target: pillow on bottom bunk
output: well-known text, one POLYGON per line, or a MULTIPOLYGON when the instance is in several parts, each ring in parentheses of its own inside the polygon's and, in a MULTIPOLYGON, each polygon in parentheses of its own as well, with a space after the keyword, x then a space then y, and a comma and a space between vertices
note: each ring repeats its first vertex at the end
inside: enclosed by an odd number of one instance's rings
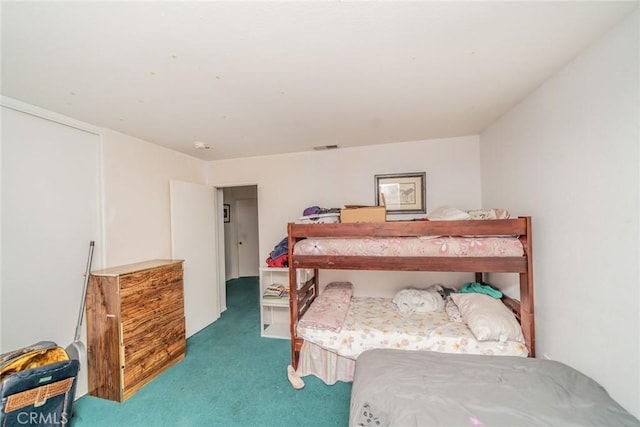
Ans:
POLYGON ((502 341, 509 340, 524 343, 524 339, 520 325, 514 315, 502 302, 487 295, 476 293, 461 294, 453 292, 450 296, 459 309, 462 318, 474 335, 480 341, 502 341))

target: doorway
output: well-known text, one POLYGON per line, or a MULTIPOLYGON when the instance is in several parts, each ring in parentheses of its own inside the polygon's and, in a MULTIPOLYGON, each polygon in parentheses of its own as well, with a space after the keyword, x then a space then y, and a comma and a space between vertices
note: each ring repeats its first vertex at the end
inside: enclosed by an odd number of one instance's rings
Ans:
POLYGON ((259 256, 258 202, 256 185, 245 186, 223 187, 223 204, 228 205, 229 215, 224 225, 225 276, 225 280, 251 276, 258 276, 260 263, 259 256))

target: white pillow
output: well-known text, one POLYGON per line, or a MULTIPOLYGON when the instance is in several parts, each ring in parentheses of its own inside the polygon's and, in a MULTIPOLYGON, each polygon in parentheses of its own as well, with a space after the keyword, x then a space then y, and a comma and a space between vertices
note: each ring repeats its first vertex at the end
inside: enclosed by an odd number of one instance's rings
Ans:
POLYGON ((433 221, 436 220, 466 220, 470 218, 468 213, 459 209, 447 206, 443 206, 434 210, 427 214, 426 218, 433 221))
POLYGON ((458 308, 463 319, 474 335, 479 341, 502 341, 509 340, 524 343, 524 339, 521 328, 514 314, 501 301, 484 294, 474 293, 452 293, 450 296, 458 308))

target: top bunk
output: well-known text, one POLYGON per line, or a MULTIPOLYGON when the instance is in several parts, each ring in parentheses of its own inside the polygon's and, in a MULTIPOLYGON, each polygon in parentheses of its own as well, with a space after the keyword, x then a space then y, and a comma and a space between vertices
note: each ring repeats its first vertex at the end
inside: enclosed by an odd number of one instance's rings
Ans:
POLYGON ((467 272, 501 272, 528 273, 531 268, 531 218, 527 216, 511 219, 456 220, 442 221, 419 220, 359 223, 288 224, 289 264, 291 268, 350 269, 418 271, 467 272))

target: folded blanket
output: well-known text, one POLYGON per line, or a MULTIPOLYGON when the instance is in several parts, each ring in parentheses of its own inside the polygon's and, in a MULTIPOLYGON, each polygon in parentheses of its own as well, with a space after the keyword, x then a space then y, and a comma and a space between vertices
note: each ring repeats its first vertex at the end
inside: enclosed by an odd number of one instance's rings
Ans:
POLYGON ((299 327, 323 330, 330 330, 334 332, 340 332, 346 316, 353 291, 353 285, 349 282, 332 282, 327 285, 324 290, 311 305, 303 317, 299 321, 299 327))
POLYGON ((438 285, 434 285, 429 288, 424 290, 411 288, 403 289, 397 292, 392 301, 396 304, 400 312, 404 313, 408 313, 412 312, 421 313, 444 310, 444 301, 438 290, 442 289, 442 287, 438 285))

